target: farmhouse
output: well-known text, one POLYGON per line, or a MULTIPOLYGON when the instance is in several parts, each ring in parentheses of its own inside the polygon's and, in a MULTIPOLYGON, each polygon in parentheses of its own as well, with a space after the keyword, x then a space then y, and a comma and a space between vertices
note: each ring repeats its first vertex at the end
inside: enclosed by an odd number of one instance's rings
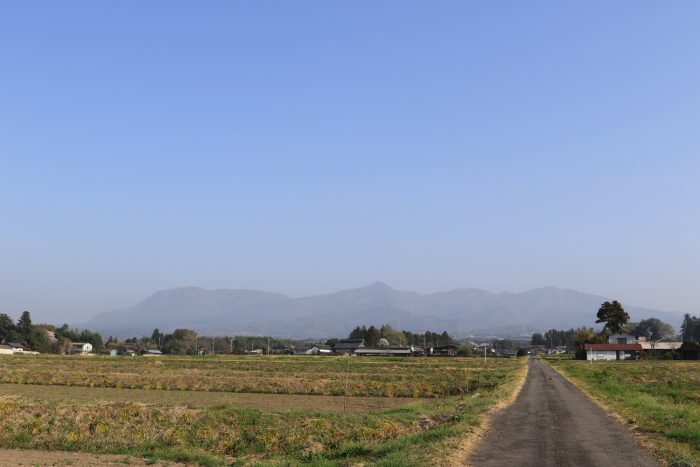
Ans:
POLYGON ((76 342, 77 343, 72 343, 70 348, 69 351, 70 354, 86 354, 91 353, 93 349, 92 344, 88 343, 84 343, 76 342))
POLYGON ((651 356, 652 357, 659 356, 667 354, 674 354, 681 348, 682 342, 668 341, 669 342, 657 341, 648 341, 645 339, 641 338, 637 341, 642 347, 647 357, 651 356))
POLYGON ((630 344, 625 343, 621 344, 612 344, 584 344, 584 348, 587 360, 631 360, 638 359, 642 350, 642 346, 636 343, 630 344))
POLYGON ((404 356, 404 357, 420 355, 422 354, 422 349, 414 346, 409 346, 405 347, 401 346, 388 346, 390 347, 378 348, 366 348, 368 347, 359 348, 355 351, 355 355, 362 356, 404 356))
POLYGON ((700 360, 700 344, 697 343, 685 342, 679 350, 680 358, 683 360, 700 360))
POLYGON ((13 350, 13 354, 15 354, 20 353, 20 354, 24 353, 24 346, 18 343, 10 342, 6 344, 13 350))
POLYGON ((559 355, 566 354, 567 350, 566 346, 557 346, 557 347, 550 349, 548 349, 546 353, 549 355, 559 355))
POLYGON ((335 346, 335 352, 341 355, 350 354, 354 354, 357 349, 363 348, 367 347, 365 345, 364 339, 342 339, 337 342, 335 346))
POLYGON ((440 345, 428 348, 427 353, 430 356, 456 356, 458 352, 458 347, 452 343, 447 345, 440 345))
POLYGON ((625 334, 619 333, 617 334, 613 334, 609 336, 608 341, 609 344, 637 344, 637 338, 630 334, 625 334))
POLYGON ((293 355, 330 355, 333 353, 333 349, 329 345, 321 344, 315 344, 310 347, 307 346, 295 347, 293 351, 293 355))
POLYGON ((14 350, 11 346, 2 344, 4 345, 0 345, 0 355, 12 355, 14 354, 14 350))
POLYGON ((118 353, 117 349, 111 348, 113 349, 102 349, 100 352, 101 355, 109 356, 114 357, 118 355, 118 353))

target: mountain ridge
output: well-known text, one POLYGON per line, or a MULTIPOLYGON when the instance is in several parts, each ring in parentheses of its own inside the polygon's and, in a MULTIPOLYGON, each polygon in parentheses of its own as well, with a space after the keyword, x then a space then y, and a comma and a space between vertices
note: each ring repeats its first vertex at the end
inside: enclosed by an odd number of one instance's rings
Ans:
MULTIPOLYGON (((259 334, 295 338, 319 338, 344 336, 357 325, 381 325, 387 323, 397 328, 418 332, 446 330, 455 336, 525 334, 536 331, 594 325, 597 308, 609 298, 569 289, 542 287, 520 292, 494 292, 473 288, 460 288, 426 294, 394 289, 385 283, 377 281, 367 286, 324 294, 295 298, 279 293, 250 289, 209 289, 187 286, 158 291, 131 307, 99 314, 79 326, 117 337, 148 336, 155 327, 167 333, 180 327, 193 329, 199 333, 212 335, 259 334)), ((681 314, 625 304, 633 322, 653 316, 668 322, 677 328, 682 318, 681 314)))

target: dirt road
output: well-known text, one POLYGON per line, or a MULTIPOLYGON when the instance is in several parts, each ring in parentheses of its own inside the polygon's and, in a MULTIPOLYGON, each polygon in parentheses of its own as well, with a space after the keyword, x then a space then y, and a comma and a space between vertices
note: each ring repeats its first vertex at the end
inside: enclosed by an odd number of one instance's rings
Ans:
POLYGON ((544 364, 537 358, 531 358, 529 372, 524 386, 516 401, 493 419, 491 429, 485 436, 479 448, 469 461, 469 465, 478 466, 616 466, 657 467, 661 465, 648 451, 637 444, 628 429, 611 418, 591 402, 577 389, 551 368, 544 364))

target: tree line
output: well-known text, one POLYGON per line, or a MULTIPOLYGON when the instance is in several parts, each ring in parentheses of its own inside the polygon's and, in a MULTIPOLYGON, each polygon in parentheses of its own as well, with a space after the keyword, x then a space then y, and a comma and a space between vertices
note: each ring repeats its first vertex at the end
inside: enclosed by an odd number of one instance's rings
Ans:
POLYGON ((440 334, 430 331, 423 333, 415 333, 404 330, 393 329, 390 325, 386 324, 378 328, 372 325, 368 327, 363 325, 355 327, 347 337, 351 339, 364 339, 366 345, 370 347, 375 347, 379 345, 380 339, 385 339, 392 345, 404 345, 408 346, 413 345, 427 348, 442 345, 454 344, 453 338, 445 330, 440 334))
POLYGON ((0 314, 0 344, 17 343, 29 349, 42 353, 67 353, 70 349, 72 343, 77 342, 91 343, 94 351, 99 352, 103 347, 103 342, 101 334, 87 330, 70 329, 68 325, 56 326, 48 324, 33 324, 29 311, 24 311, 15 323, 11 317, 5 313, 0 314))
POLYGON ((700 343, 700 318, 693 316, 689 314, 685 314, 683 322, 681 326, 681 335, 684 342, 700 343))
POLYGON ((117 339, 110 336, 107 341, 106 347, 116 349, 121 352, 131 349, 148 350, 159 350, 164 353, 178 355, 196 355, 204 353, 229 354, 242 354, 252 351, 261 351, 265 353, 283 353, 289 350, 299 342, 290 339, 276 338, 269 336, 247 336, 243 335, 227 336, 214 336, 200 335, 193 330, 184 328, 176 329, 171 333, 162 333, 157 328, 148 336, 128 338, 121 342, 117 339))

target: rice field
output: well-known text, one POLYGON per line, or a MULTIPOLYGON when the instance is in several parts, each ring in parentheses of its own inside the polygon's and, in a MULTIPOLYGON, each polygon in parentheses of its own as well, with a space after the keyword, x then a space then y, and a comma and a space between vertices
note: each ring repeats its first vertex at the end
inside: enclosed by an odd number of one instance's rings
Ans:
POLYGON ((155 461, 177 461, 210 465, 356 465, 415 465, 448 463, 451 448, 480 422, 482 414, 498 400, 506 396, 525 371, 524 359, 515 359, 431 358, 400 359, 320 357, 162 357, 157 359, 122 357, 12 356, 0 358, 0 447, 115 454, 142 457, 155 461))
POLYGON ((200 391, 159 391, 140 389, 122 389, 93 387, 16 384, 0 384, 1 394, 5 396, 17 396, 39 400, 54 401, 66 400, 80 402, 131 402, 136 401, 146 404, 165 404, 180 405, 192 408, 213 407, 225 405, 246 408, 256 408, 265 411, 304 410, 318 410, 321 406, 324 411, 350 413, 360 413, 400 407, 419 400, 428 403, 436 399, 393 398, 383 397, 366 397, 362 396, 352 397, 323 396, 288 394, 240 393, 200 391))
MULTIPOLYGON (((478 359, 397 359, 359 358, 267 356, 198 358, 188 357, 166 357, 150 358, 136 357, 24 356, 20 358, 0 358, 0 383, 94 387, 129 389, 232 392, 278 394, 301 394, 335 396, 342 395, 384 397, 438 398, 459 394, 469 379, 482 388, 497 383, 493 378, 498 374, 482 369, 483 362, 478 359)), ((489 360, 488 365, 498 365, 489 360)))

